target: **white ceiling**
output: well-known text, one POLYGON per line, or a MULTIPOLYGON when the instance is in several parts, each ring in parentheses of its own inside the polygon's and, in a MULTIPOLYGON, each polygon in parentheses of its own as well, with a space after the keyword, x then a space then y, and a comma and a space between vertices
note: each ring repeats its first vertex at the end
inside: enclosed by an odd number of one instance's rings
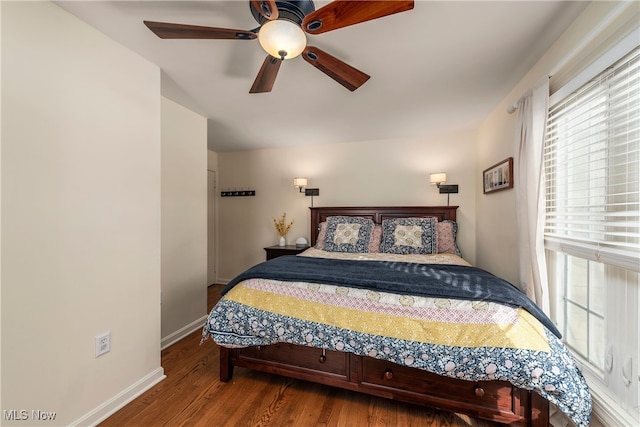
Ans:
MULTIPOLYGON (((350 92, 299 57, 283 62, 271 93, 249 94, 249 90, 266 55, 256 40, 163 40, 154 35, 141 21, 146 20, 249 30, 258 26, 249 9, 249 1, 75 1, 55 2, 90 25, 159 66, 162 71, 162 95, 208 118, 208 149, 220 152, 306 144, 375 140, 420 136, 425 134, 473 129, 492 111, 589 3, 573 1, 417 1, 413 10, 314 36, 308 35, 308 44, 322 49, 371 76, 370 80, 354 92, 350 92)), ((315 1, 316 10, 328 1, 315 1)))

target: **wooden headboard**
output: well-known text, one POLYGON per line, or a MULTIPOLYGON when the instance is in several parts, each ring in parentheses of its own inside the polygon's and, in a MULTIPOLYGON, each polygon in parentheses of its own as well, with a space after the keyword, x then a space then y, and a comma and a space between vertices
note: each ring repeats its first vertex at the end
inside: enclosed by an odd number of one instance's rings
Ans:
POLYGON ((438 221, 449 220, 456 221, 456 213, 458 206, 422 206, 404 207, 395 206, 391 207, 311 207, 311 246, 315 245, 318 231, 318 227, 320 223, 325 221, 328 216, 355 216, 368 218, 372 219, 374 223, 381 224, 384 219, 404 217, 436 217, 438 221))

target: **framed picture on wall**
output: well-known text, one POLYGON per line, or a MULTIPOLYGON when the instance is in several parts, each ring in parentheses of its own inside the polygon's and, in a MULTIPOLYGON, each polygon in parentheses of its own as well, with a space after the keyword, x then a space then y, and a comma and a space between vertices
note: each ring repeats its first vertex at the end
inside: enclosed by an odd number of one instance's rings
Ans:
POLYGON ((506 189, 513 188, 513 158, 510 157, 483 171, 483 193, 486 194, 506 189))

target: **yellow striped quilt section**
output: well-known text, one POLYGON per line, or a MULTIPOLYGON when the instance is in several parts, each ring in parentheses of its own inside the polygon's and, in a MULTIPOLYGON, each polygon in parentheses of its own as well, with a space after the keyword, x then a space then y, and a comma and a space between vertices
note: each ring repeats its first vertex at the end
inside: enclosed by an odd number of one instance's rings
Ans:
POLYGON ((288 295, 247 287, 240 283, 228 292, 224 298, 256 309, 302 320, 320 323, 361 333, 419 342, 441 345, 467 347, 490 347, 524 349, 549 352, 549 345, 542 325, 525 310, 520 308, 515 309, 517 321, 500 324, 486 324, 436 321, 429 319, 402 316, 402 307, 397 307, 398 314, 382 313, 309 300, 288 295))

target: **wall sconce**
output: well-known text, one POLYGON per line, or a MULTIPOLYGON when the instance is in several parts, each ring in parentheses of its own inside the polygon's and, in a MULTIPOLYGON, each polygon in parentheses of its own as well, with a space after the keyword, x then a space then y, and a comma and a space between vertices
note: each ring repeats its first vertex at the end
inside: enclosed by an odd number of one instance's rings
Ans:
POLYGON ((445 183, 446 181, 446 173, 433 173, 431 174, 430 175, 430 183, 435 185, 439 188, 441 184, 445 183))
POLYGON ((305 178, 294 178, 294 186, 299 189, 300 192, 302 193, 304 189, 307 185, 307 179, 305 178))
POLYGON ((458 185, 445 185, 446 179, 446 173, 434 173, 430 174, 430 184, 435 184, 438 188, 440 194, 447 194, 447 206, 449 206, 450 198, 449 200, 450 194, 458 194, 458 185))
POLYGON ((306 188, 308 182, 306 178, 294 178, 294 187, 298 188, 299 192, 303 193, 304 191, 305 196, 311 196, 311 207, 313 207, 313 196, 319 196, 319 189, 317 188, 306 188))

